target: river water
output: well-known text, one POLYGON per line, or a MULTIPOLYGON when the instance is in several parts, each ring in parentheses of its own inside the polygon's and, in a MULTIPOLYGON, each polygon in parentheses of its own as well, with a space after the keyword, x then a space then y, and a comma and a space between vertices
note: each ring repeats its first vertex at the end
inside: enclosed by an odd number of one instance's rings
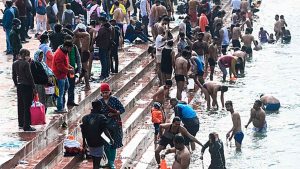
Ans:
MULTIPOLYGON (((230 143, 226 144, 226 133, 232 128, 232 123, 230 113, 225 111, 221 111, 216 114, 200 111, 200 116, 201 122, 200 131, 197 137, 202 142, 208 141, 208 134, 213 131, 217 132, 224 144, 226 163, 227 168, 232 169, 263 169, 267 168, 282 169, 294 169, 299 168, 300 162, 300 84, 300 78, 299 74, 300 70, 300 50, 299 46, 300 42, 300 21, 299 17, 300 9, 300 0, 270 0, 262 2, 261 11, 257 14, 260 18, 254 24, 254 31, 253 35, 257 38, 258 30, 262 25, 269 33, 273 33, 274 18, 275 14, 284 15, 288 25, 287 29, 291 30, 292 38, 291 44, 284 45, 280 44, 265 44, 262 51, 255 52, 251 61, 246 63, 246 77, 238 79, 237 83, 233 85, 225 95, 225 100, 232 100, 235 111, 239 112, 241 116, 243 131, 245 135, 242 146, 242 152, 236 152, 234 145, 234 138, 232 141, 232 147, 230 147, 230 143), (248 121, 250 114, 250 110, 254 102, 262 93, 271 94, 278 98, 281 102, 282 107, 278 113, 267 113, 266 120, 268 124, 267 132, 263 134, 254 133, 252 129, 252 124, 246 129, 243 127, 248 121)), ((200 150, 199 146, 192 156, 191 168, 202 168, 202 162, 199 158, 200 150)), ((208 168, 210 161, 210 155, 207 148, 204 158, 204 168, 208 168)))

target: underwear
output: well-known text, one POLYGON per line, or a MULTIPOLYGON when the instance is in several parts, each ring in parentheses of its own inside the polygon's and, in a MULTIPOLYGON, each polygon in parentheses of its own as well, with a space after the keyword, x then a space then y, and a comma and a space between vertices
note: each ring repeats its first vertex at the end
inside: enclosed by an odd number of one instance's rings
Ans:
POLYGON ((216 65, 216 61, 212 58, 208 58, 208 62, 210 66, 215 66, 216 65))
POLYGON ((232 41, 232 46, 235 47, 239 47, 240 49, 241 46, 240 41, 236 39, 235 39, 233 40, 232 41))
POLYGON ((265 110, 268 111, 278 111, 280 107, 280 103, 273 103, 269 104, 266 104, 265 106, 265 110))
POLYGON ((235 141, 239 143, 240 144, 241 144, 244 137, 244 135, 242 131, 239 131, 235 133, 234 137, 235 141))
POLYGON ((175 73, 175 78, 176 82, 179 81, 185 81, 185 76, 183 75, 176 75, 175 73))
POLYGON ((84 63, 88 61, 90 57, 90 52, 88 51, 83 51, 81 57, 81 62, 84 63))
POLYGON ((265 120, 264 126, 261 128, 254 127, 253 130, 256 132, 266 132, 267 130, 267 124, 265 120))
POLYGON ((250 47, 246 47, 246 51, 244 51, 248 54, 252 54, 252 48, 250 47))

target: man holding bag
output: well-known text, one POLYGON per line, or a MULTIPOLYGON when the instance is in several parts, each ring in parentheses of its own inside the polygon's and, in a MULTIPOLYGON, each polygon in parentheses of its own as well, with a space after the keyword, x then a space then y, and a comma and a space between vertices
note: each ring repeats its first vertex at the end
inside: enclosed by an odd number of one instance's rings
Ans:
POLYGON ((17 87, 18 111, 18 117, 19 127, 24 129, 22 130, 27 131, 35 131, 36 129, 30 126, 30 119, 31 121, 30 112, 30 108, 32 103, 33 97, 33 92, 36 93, 34 81, 31 71, 30 66, 30 51, 26 49, 22 48, 19 53, 20 57, 20 59, 14 62, 12 66, 12 78, 16 87, 17 87))

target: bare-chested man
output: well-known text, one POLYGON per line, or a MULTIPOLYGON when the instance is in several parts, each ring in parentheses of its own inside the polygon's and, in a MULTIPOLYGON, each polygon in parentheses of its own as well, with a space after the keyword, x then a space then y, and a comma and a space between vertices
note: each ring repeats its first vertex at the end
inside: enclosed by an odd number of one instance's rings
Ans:
POLYGON ((228 88, 229 87, 218 84, 217 84, 214 82, 207 82, 203 84, 203 88, 202 90, 205 95, 205 98, 207 102, 207 110, 210 110, 211 106, 210 103, 210 99, 212 99, 212 106, 215 107, 215 105, 217 110, 219 108, 217 100, 217 95, 218 91, 221 91, 220 100, 221 100, 222 108, 224 108, 224 93, 228 91, 228 88))
POLYGON ((172 147, 174 147, 173 141, 175 136, 180 133, 182 136, 187 137, 192 141, 195 142, 201 146, 203 146, 199 140, 189 133, 185 127, 181 126, 181 120, 179 117, 175 116, 171 123, 168 123, 160 124, 159 133, 158 138, 160 138, 158 147, 156 148, 155 153, 155 158, 158 165, 160 164, 160 152, 163 150, 169 145, 172 147))
POLYGON ((176 57, 175 64, 175 78, 177 87, 177 91, 176 98, 179 100, 183 99, 182 98, 182 92, 184 89, 185 82, 188 82, 188 62, 189 58, 188 57, 190 56, 190 52, 186 50, 185 49, 177 59, 176 57), (186 77, 186 81, 185 79, 186 77))
POLYGON ((276 40, 276 41, 280 38, 281 34, 281 24, 282 24, 279 19, 279 15, 275 15, 275 20, 274 29, 276 40))
POLYGON ((246 32, 244 33, 247 33, 243 36, 242 37, 242 43, 243 41, 245 48, 246 46, 246 52, 249 56, 251 59, 252 55, 252 43, 255 44, 254 36, 253 35, 252 36, 250 32, 251 32, 250 28, 246 28, 246 32))
POLYGON ((208 50, 208 57, 207 62, 209 63, 210 69, 210 79, 212 82, 213 78, 214 70, 217 62, 218 56, 218 52, 217 39, 213 39, 213 42, 209 45, 208 50))
POLYGON ((159 88, 157 92, 152 96, 154 102, 158 102, 163 106, 165 102, 166 97, 169 97, 169 91, 172 86, 172 80, 168 79, 165 81, 165 85, 160 87, 159 88))
POLYGON ((256 100, 254 104, 252 109, 251 110, 251 114, 248 122, 246 126, 245 124, 245 128, 247 128, 250 123, 252 122, 253 126, 254 126, 254 130, 257 132, 265 132, 267 130, 266 115, 265 111, 262 108, 262 101, 258 100, 256 100))
POLYGON ((247 19, 247 14, 246 13, 242 13, 242 21, 241 30, 244 31, 245 30, 244 26, 245 27, 246 24, 246 30, 248 28, 250 28, 250 32, 251 34, 253 30, 253 26, 251 21, 248 17, 247 19))
POLYGON ((123 22, 125 18, 125 16, 122 10, 119 5, 119 3, 117 0, 114 4, 115 8, 113 14, 113 19, 115 19, 118 24, 120 23, 124 23, 123 22))
POLYGON ((263 104, 263 108, 267 111, 278 111, 280 107, 280 101, 276 98, 275 97, 270 95, 266 95, 262 94, 260 97, 260 99, 263 104))
POLYGON ((197 22, 197 9, 199 5, 199 2, 196 0, 191 0, 188 2, 189 8, 189 16, 191 16, 191 23, 192 27, 195 27, 197 22))
POLYGON ((242 0, 241 3, 240 8, 241 12, 245 12, 245 14, 248 10, 250 5, 249 4, 248 0, 242 0))
MULTIPOLYGON (((174 143, 174 147, 166 150, 165 155, 171 153, 175 153, 175 161, 173 162, 172 169, 188 169, 189 167, 191 155, 190 152, 184 144, 185 141, 183 136, 179 135, 175 135, 173 142, 174 143)), ((162 156, 164 156, 163 154, 162 156)))
POLYGON ((167 11, 165 6, 164 8, 163 4, 162 6, 160 0, 156 0, 154 5, 151 8, 150 15, 150 19, 151 23, 154 23, 152 24, 151 25, 151 26, 158 21, 159 17, 162 16, 167 15, 167 11))
POLYGON ((196 52, 198 57, 204 62, 207 54, 208 54, 208 46, 207 42, 203 41, 204 33, 200 32, 197 37, 197 41, 195 41, 192 47, 192 50, 196 52))
POLYGON ((233 106, 232 101, 226 101, 225 106, 227 111, 230 111, 233 124, 233 126, 230 131, 226 134, 226 138, 229 138, 229 142, 234 136, 236 148, 239 150, 240 150, 243 138, 244 138, 244 135, 241 129, 241 121, 240 114, 234 111, 234 110, 233 106), (231 137, 230 135, 231 132, 231 137))
POLYGON ((212 36, 210 32, 210 27, 208 26, 206 26, 205 29, 203 40, 205 42, 208 44, 210 44, 212 40, 212 36))
POLYGON ((232 46, 235 47, 241 48, 240 40, 238 39, 242 38, 242 35, 240 25, 238 22, 232 30, 232 46))

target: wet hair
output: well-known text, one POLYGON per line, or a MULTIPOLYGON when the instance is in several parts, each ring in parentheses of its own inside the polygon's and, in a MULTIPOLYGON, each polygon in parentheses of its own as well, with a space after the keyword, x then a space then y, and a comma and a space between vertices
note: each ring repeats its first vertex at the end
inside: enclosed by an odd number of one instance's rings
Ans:
POLYGON ((185 142, 185 140, 183 136, 178 134, 176 134, 173 141, 175 142, 173 143, 180 144, 184 144, 185 142))
POLYGON ((42 34, 40 37, 40 43, 45 43, 47 39, 48 40, 49 40, 49 36, 46 34, 42 34))
POLYGON ((229 100, 225 102, 225 105, 229 105, 232 106, 233 104, 231 100, 229 100))
POLYGON ((186 50, 183 50, 182 52, 182 56, 186 58, 187 57, 188 57, 190 52, 186 50))
POLYGON ((261 93, 260 98, 264 96, 264 94, 262 94, 261 93))
POLYGON ((172 98, 171 97, 170 102, 176 101, 177 102, 179 102, 177 98, 172 98))
POLYGON ((215 142, 216 140, 215 134, 217 133, 213 132, 209 134, 209 139, 213 141, 211 142, 215 142))
POLYGON ((258 45, 258 41, 256 39, 254 42, 254 45, 258 45))
POLYGON ((7 7, 11 7, 13 4, 13 2, 11 1, 6 1, 6 5, 7 7))
POLYGON ((97 100, 98 101, 93 101, 92 104, 92 111, 90 112, 94 113, 98 113, 102 112, 100 111, 103 107, 103 103, 102 102, 97 100))
POLYGON ((227 92, 228 90, 228 86, 221 86, 220 89, 222 92, 227 92))
POLYGON ((171 47, 175 44, 174 43, 173 40, 169 40, 168 42, 167 40, 167 45, 171 47))
POLYGON ((62 28, 62 25, 60 24, 55 24, 54 29, 54 30, 56 33, 61 32, 62 28))
POLYGON ((173 84, 171 79, 167 79, 165 82, 166 85, 172 86, 172 84, 173 84))
POLYGON ((115 1, 114 4, 115 6, 119 6, 119 2, 117 1, 115 1))
POLYGON ((64 41, 72 41, 73 39, 74 38, 70 35, 66 35, 64 38, 64 41))
POLYGON ((73 47, 73 42, 69 40, 65 40, 63 44, 64 47, 73 47))
POLYGON ((69 3, 66 4, 66 9, 71 9, 71 4, 69 3))
POLYGON ((176 116, 175 116, 172 121, 172 123, 177 122, 181 122, 181 121, 180 117, 176 116))
POLYGON ((284 19, 284 15, 280 15, 280 19, 284 19))
POLYGON ((263 27, 260 27, 260 30, 263 30, 263 27))
POLYGON ((30 51, 28 49, 22 48, 23 49, 20 49, 19 54, 22 58, 26 58, 24 57, 29 55, 30 57, 30 51))
POLYGON ((262 106, 262 101, 260 100, 256 100, 255 103, 256 104, 259 106, 262 106))

